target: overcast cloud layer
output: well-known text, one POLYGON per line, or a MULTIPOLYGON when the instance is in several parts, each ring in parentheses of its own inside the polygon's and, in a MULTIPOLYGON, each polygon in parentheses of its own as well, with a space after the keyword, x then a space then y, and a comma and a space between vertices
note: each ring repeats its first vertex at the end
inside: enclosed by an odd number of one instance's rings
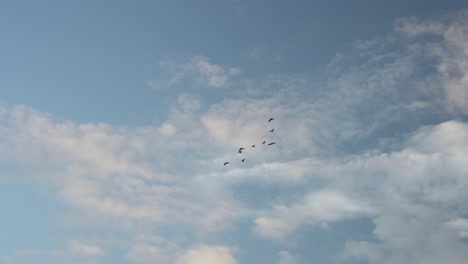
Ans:
POLYGON ((147 82, 161 93, 188 85, 194 88, 181 93, 164 121, 154 126, 115 126, 103 123, 81 123, 61 119, 28 106, 5 104, 1 107, 0 154, 1 161, 18 167, 20 180, 44 189, 67 210, 57 215, 57 223, 63 231, 56 248, 44 248, 39 244, 2 253, 3 263, 16 263, 31 257, 47 258, 53 263, 114 263, 110 256, 120 251, 120 263, 234 264, 239 263, 256 263, 254 259, 246 260, 247 252, 257 251, 246 240, 272 245, 275 250, 271 257, 279 264, 316 263, 306 251, 308 235, 314 232, 333 233, 338 224, 350 227, 362 220, 368 227, 368 234, 358 235, 350 231, 336 238, 330 248, 338 249, 323 259, 329 263, 465 263, 468 258, 468 162, 468 15, 467 10, 437 18, 403 18, 395 21, 393 30, 383 37, 370 40, 356 40, 352 49, 336 54, 333 60, 313 74, 271 74, 256 78, 246 76, 240 67, 220 64, 202 55, 161 61, 161 76, 147 82), (208 100, 200 95, 205 90, 223 90, 228 96, 208 100), (263 140, 277 143, 272 146, 262 145, 263 140), (242 156, 236 152, 241 146, 246 148, 242 156))

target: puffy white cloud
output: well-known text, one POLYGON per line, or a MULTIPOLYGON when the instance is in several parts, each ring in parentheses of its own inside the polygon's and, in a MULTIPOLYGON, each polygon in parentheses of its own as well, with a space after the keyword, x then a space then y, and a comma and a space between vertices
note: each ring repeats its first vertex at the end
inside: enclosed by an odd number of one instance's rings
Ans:
POLYGON ((80 125, 67 121, 57 121, 46 115, 28 108, 19 106, 10 109, 7 119, 9 123, 2 128, 8 140, 4 137, 2 151, 10 150, 7 159, 15 159, 25 165, 34 167, 37 174, 44 176, 40 181, 47 180, 50 185, 59 187, 58 199, 73 207, 82 210, 83 216, 93 221, 98 221, 102 223, 143 224, 157 223, 161 224, 176 223, 200 228, 205 227, 205 231, 219 229, 231 224, 226 217, 234 219, 236 214, 231 212, 240 206, 227 195, 207 190, 201 193, 194 189, 174 185, 191 179, 194 175, 177 173, 178 163, 186 162, 188 167, 197 166, 196 153, 189 149, 200 149, 209 139, 201 139, 197 134, 201 127, 184 127, 188 125, 181 118, 194 118, 182 112, 171 122, 167 122, 160 127, 116 128, 103 124, 88 124, 80 125), (185 161, 177 156, 179 152, 192 151, 185 161), (198 141, 194 141, 193 136, 197 136, 198 141), (219 195, 226 198, 213 198, 219 195))
POLYGON ((189 250, 178 259, 176 263, 181 264, 234 264, 238 263, 234 256, 235 250, 231 248, 227 247, 219 246, 201 245, 197 245, 189 250))
POLYGON ((355 169, 348 168, 343 170, 359 173, 366 179, 362 183, 372 182, 365 174, 380 180, 372 185, 373 191, 368 193, 357 181, 358 177, 353 177, 355 183, 345 182, 346 189, 360 193, 361 198, 369 200, 376 211, 374 220, 375 227, 373 232, 379 243, 363 241, 351 241, 346 244, 342 253, 342 257, 364 257, 372 263, 438 263, 446 261, 453 263, 462 263, 468 248, 459 237, 464 235, 464 221, 458 216, 466 214, 468 208, 464 202, 468 198, 465 190, 468 186, 467 172, 468 168, 463 161, 468 157, 466 137, 468 126, 462 122, 450 121, 441 124, 422 128, 402 143, 402 149, 393 153, 382 155, 370 155, 362 158, 358 161, 347 164, 355 169), (449 230, 455 230, 459 236, 454 232, 449 230))

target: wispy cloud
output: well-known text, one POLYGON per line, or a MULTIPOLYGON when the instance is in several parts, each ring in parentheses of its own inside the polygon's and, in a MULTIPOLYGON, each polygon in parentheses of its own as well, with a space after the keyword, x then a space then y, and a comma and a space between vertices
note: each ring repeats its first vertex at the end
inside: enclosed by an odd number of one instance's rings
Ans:
POLYGON ((299 259, 300 258, 296 256, 287 251, 279 251, 278 254, 279 259, 277 263, 278 264, 297 264, 301 263, 299 259))
POLYGON ((453 17, 446 17, 444 21, 437 20, 427 21, 420 21, 416 19, 402 19, 398 21, 396 30, 403 35, 419 39, 426 37, 436 37, 437 39, 426 44, 428 55, 433 56, 436 60, 435 66, 439 74, 440 83, 446 94, 446 108, 455 113, 468 114, 468 92, 466 88, 468 84, 468 54, 466 51, 468 48, 468 34, 466 34, 468 26, 468 13, 466 10, 460 12, 453 17))
POLYGON ((265 217, 260 217, 255 220, 255 231, 261 236, 266 237, 270 237, 277 240, 281 240, 285 238, 292 232, 299 227, 307 224, 311 225, 316 224, 321 225, 325 225, 329 222, 337 221, 354 218, 360 216, 364 216, 369 215, 372 211, 371 207, 364 203, 345 196, 339 193, 331 191, 321 191, 317 193, 313 193, 308 196, 300 203, 290 206, 278 205, 270 212, 271 216, 265 217))
POLYGON ((210 62, 207 58, 200 56, 189 57, 186 62, 179 62, 175 60, 168 60, 160 61, 159 63, 161 70, 160 77, 149 82, 150 86, 156 89, 166 89, 180 85, 192 87, 221 88, 225 88, 231 86, 232 79, 241 74, 241 70, 239 68, 231 67, 223 67, 217 64, 210 62))

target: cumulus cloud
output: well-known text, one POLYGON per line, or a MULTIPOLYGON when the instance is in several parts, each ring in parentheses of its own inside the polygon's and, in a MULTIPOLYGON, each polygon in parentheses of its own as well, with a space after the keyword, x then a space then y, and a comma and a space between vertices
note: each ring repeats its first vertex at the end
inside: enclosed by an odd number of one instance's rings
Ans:
MULTIPOLYGON (((402 145, 403 149, 390 154, 370 156, 363 158, 358 162, 350 163, 346 166, 357 166, 364 176, 368 170, 374 171, 373 176, 379 175, 381 182, 373 185, 373 192, 367 192, 358 184, 347 183, 350 190, 354 189, 371 201, 372 206, 378 211, 374 220, 375 227, 373 232, 380 243, 361 241, 350 241, 345 247, 342 256, 349 257, 362 257, 367 259, 372 263, 400 263, 404 262, 421 263, 435 263, 440 262, 446 257, 450 263, 462 263, 462 259, 466 257, 466 244, 445 227, 448 226, 458 231, 459 235, 463 234, 463 220, 453 220, 453 216, 466 213, 467 208, 464 202, 468 197, 463 190, 468 186, 468 180, 465 175, 468 169, 462 161, 466 159, 468 154, 465 150, 467 144, 465 139, 468 128, 466 124, 454 121, 450 121, 439 125, 422 128, 411 136, 402 145), (427 256, 425 252, 431 252, 427 256)), ((356 171, 356 169, 347 168, 346 171, 356 171)), ((370 178, 363 182, 370 182, 370 178)))
MULTIPOLYGON (((182 223, 193 226, 204 227, 208 230, 225 227, 225 217, 235 217, 232 211, 240 206, 232 199, 212 199, 220 193, 208 191, 200 193, 195 189, 181 187, 174 184, 190 180, 191 175, 183 175, 175 169, 182 166, 175 165, 183 160, 176 157, 177 153, 195 148, 201 149, 204 143, 190 138, 201 132, 184 127, 179 128, 179 124, 188 125, 180 118, 194 118, 189 114, 181 112, 175 118, 174 123, 169 122, 157 127, 144 127, 133 130, 126 128, 114 128, 104 124, 87 124, 79 125, 68 121, 62 122, 54 120, 46 115, 25 107, 20 106, 10 109, 8 118, 11 123, 4 127, 4 132, 12 140, 3 142, 3 150, 10 149, 8 157, 20 160, 29 166, 34 166, 38 174, 43 174, 51 185, 59 187, 58 199, 79 210, 92 221, 112 223, 132 224, 166 223, 166 219, 171 219, 171 223, 182 223)), ((186 166, 194 166, 197 162, 193 156, 187 157, 186 166)))
POLYGON ((198 245, 188 250, 184 255, 183 255, 178 259, 176 263, 181 264, 234 264, 238 263, 234 256, 235 250, 231 248, 220 246, 198 245))

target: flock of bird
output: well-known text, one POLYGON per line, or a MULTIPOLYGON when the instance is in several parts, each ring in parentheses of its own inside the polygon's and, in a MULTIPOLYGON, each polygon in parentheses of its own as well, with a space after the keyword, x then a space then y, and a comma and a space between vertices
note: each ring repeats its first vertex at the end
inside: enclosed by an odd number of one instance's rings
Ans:
MULTIPOLYGON (((262 143, 264 145, 270 146, 276 144, 275 142, 271 142, 267 144, 266 143, 265 139, 262 143)), ((240 155, 245 148, 244 147, 240 147, 238 151, 239 154, 240 152, 240 155)), ((225 161, 227 162, 224 162, 224 166, 228 165, 229 164, 231 163, 229 161, 225 161)), ((269 124, 270 122, 275 120, 274 118, 270 118, 268 121, 269 124)), ((269 128, 269 132, 273 133, 274 132, 274 128, 270 129, 269 128)), ((256 145, 255 144, 250 147, 255 148, 256 145)), ((244 158, 240 161, 243 162, 245 161, 245 158, 244 158)))

